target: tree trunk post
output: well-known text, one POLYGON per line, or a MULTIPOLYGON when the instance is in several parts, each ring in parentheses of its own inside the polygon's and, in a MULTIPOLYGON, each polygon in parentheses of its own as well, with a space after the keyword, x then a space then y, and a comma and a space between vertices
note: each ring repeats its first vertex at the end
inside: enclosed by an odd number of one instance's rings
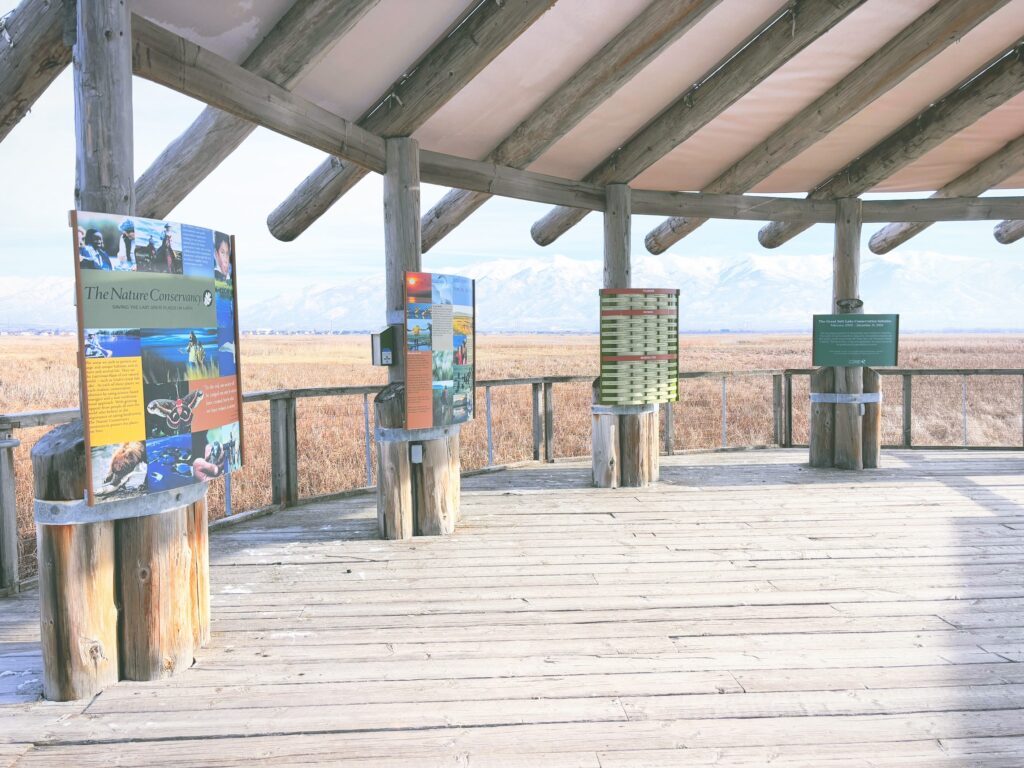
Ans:
MULTIPOLYGON (((40 619, 44 697, 50 700, 65 701, 92 697, 119 678, 118 615, 116 591, 114 523, 109 521, 75 525, 36 524, 39 569, 40 619)), ((35 498, 50 501, 71 501, 84 498, 86 486, 85 445, 82 421, 74 421, 51 430, 38 441, 31 453, 35 498)))
MULTIPOLYGON (((603 413, 594 411, 592 415, 592 477, 594 486, 604 488, 616 488, 620 485, 619 426, 619 417, 612 413, 603 413)), ((598 404, 600 378, 596 378, 592 386, 592 404, 598 404)))
MULTIPOLYGON (((447 436, 417 440, 413 434, 396 440, 378 439, 378 519, 381 536, 390 539, 408 538, 414 535, 447 535, 453 532, 459 516, 460 488, 459 431, 455 427, 447 436)), ((375 400, 378 427, 387 430, 405 428, 407 351, 405 316, 405 272, 421 270, 420 169, 418 143, 410 137, 386 138, 386 169, 384 182, 385 241, 387 320, 396 330, 395 354, 388 372, 390 384, 375 400)))
MULTIPOLYGON (((863 305, 859 297, 860 248, 862 218, 861 202, 858 198, 843 198, 836 201, 836 212, 832 312, 840 314, 862 314, 863 305)), ((838 468, 858 470, 864 468, 861 404, 840 403, 835 406, 835 431, 833 465, 838 468)), ((863 367, 835 367, 835 394, 859 395, 863 393, 863 367)))
MULTIPOLYGON (((809 465, 815 468, 829 468, 833 466, 835 405, 830 403, 812 401, 810 408, 809 465)), ((834 393, 835 368, 817 368, 810 376, 809 388, 811 394, 834 393)))
MULTIPOLYGON (((881 447, 882 436, 881 413, 882 402, 864 403, 864 414, 862 419, 863 459, 863 465, 865 469, 872 469, 880 467, 881 447)), ((865 367, 863 371, 863 390, 865 394, 881 392, 881 378, 879 373, 873 369, 865 367)))

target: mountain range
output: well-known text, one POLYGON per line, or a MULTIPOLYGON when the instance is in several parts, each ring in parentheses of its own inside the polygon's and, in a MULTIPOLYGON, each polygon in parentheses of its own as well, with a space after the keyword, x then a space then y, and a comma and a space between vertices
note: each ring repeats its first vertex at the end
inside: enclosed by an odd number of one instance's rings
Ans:
MULTIPOLYGON (((685 331, 809 331, 811 314, 829 311, 831 286, 831 256, 796 256, 756 253, 733 258, 672 255, 634 257, 632 283, 639 287, 676 287, 680 289, 680 326, 685 331)), ((901 328, 914 331, 961 330, 1008 330, 1024 328, 1024 260, 987 260, 929 252, 903 251, 863 260, 860 291, 867 312, 901 313, 901 328)), ((477 281, 477 327, 480 332, 567 333, 597 331, 597 291, 603 279, 600 260, 585 261, 556 257, 483 261, 461 269, 430 265, 431 269, 465 275, 477 281)), ((321 282, 240 306, 242 330, 270 329, 280 331, 364 331, 384 325, 384 277, 380 274, 357 279, 321 282)), ((5 278, 0 281, 0 328, 15 330, 26 328, 71 329, 74 325, 73 292, 69 278, 5 278)))

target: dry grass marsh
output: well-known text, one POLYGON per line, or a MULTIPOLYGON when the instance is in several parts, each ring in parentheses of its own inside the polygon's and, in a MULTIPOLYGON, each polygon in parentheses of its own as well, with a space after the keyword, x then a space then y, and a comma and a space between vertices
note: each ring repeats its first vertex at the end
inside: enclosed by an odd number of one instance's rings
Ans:
MULTIPOLYGON (((244 391, 383 383, 385 372, 369 365, 369 338, 357 335, 333 337, 244 337, 241 358, 244 391)), ((318 495, 366 485, 362 397, 302 398, 297 406, 300 495, 318 495)), ((72 337, 41 338, 0 337, 0 413, 78 406, 78 379, 72 337)), ((596 336, 482 336, 477 347, 478 380, 553 375, 593 375, 597 368, 596 336)), ((792 335, 708 335, 682 338, 680 367, 686 371, 740 371, 809 367, 810 337, 792 335)), ((1024 335, 905 336, 901 342, 901 368, 1024 368, 1024 335)), ((1022 376, 978 376, 969 378, 967 390, 968 443, 977 446, 1019 446, 1022 442, 1022 376)), ((961 376, 916 378, 913 383, 913 441, 919 445, 960 445, 963 439, 961 376)), ((729 378, 727 385, 727 442, 733 446, 773 443, 772 382, 770 375, 729 378)), ((721 379, 684 380, 675 413, 675 449, 712 449, 721 445, 721 379)), ((269 404, 260 402, 245 405, 246 467, 234 476, 232 507, 236 512, 270 503, 269 404)), ((495 463, 518 462, 532 457, 531 387, 514 385, 491 390, 495 463)), ((589 385, 555 384, 555 456, 583 455, 590 451, 589 385)), ((35 571, 34 535, 32 527, 29 450, 45 429, 18 431, 22 444, 15 452, 23 577, 35 571)), ((463 427, 461 443, 463 468, 473 469, 487 464, 483 389, 478 391, 478 419, 463 427)), ((883 377, 883 436, 885 443, 899 443, 902 433, 902 388, 899 376, 883 377)), ((798 443, 806 441, 807 389, 805 376, 793 378, 793 438, 798 443)), ((213 483, 210 508, 215 517, 224 514, 222 483, 213 483)))

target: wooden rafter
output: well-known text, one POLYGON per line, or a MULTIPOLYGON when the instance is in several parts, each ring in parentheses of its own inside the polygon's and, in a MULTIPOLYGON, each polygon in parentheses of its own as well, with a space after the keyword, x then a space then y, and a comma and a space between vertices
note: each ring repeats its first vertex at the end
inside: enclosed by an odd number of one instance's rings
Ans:
MULTIPOLYGON (((1024 41, 1019 41, 1014 47, 927 108, 872 148, 815 188, 807 197, 820 200, 856 196, 868 190, 976 121, 981 117, 1024 90, 1024 41)), ((758 237, 764 248, 776 248, 806 229, 808 225, 780 221, 769 224, 760 231, 758 237)))
MULTIPOLYGON (((134 16, 132 29, 134 73, 262 126, 375 171, 385 171, 385 139, 146 20, 134 16)), ((603 211, 606 205, 606 189, 601 185, 557 177, 431 151, 420 151, 421 178, 426 182, 556 205, 603 211)), ((632 190, 632 212, 650 215, 687 215, 758 220, 786 218, 810 223, 834 221, 835 205, 829 201, 749 195, 724 195, 632 190)), ((1015 217, 1024 208, 1024 197, 870 201, 863 204, 864 222, 881 222, 897 220, 926 221, 1015 217)))
MULTIPOLYGON (((486 0, 453 32, 435 45, 414 70, 389 87, 370 110, 358 120, 358 124, 381 136, 399 136, 411 134, 463 87, 551 6, 555 0, 486 0)), ((275 237, 286 241, 293 240, 321 216, 365 175, 367 170, 361 166, 340 162, 333 156, 324 160, 268 217, 268 226, 275 237)))
POLYGON ((38 98, 71 61, 74 38, 74 3, 67 0, 24 0, 13 11, 0 19, 0 142, 28 112, 38 98))
MULTIPOLYGON (((835 0, 831 3, 812 0, 797 0, 782 13, 772 18, 749 43, 728 59, 716 65, 701 82, 691 87, 586 175, 585 181, 601 184, 612 182, 627 183, 699 130, 861 4, 863 0, 835 0)), ((560 207, 550 212, 532 226, 531 233, 537 244, 548 245, 584 218, 586 212, 560 207)))
MULTIPOLYGON (((1024 135, 1005 145, 995 153, 959 176, 932 195, 932 199, 955 197, 965 197, 978 195, 1013 175, 1024 167, 1024 135)), ((869 245, 871 252, 883 255, 930 227, 931 223, 921 222, 901 222, 891 224, 878 231, 870 238, 869 245)))
MULTIPOLYGON (((942 0, 916 19, 848 75, 796 115, 705 187, 703 191, 717 193, 740 193, 748 190, 855 115, 963 36, 979 23, 1006 4, 1007 0, 983 0, 967 3, 957 0, 942 0)), ((707 219, 688 217, 673 217, 663 222, 646 236, 645 243, 650 253, 661 253, 702 225, 707 219)))
POLYGON ((1010 244, 1024 238, 1024 219, 1010 219, 1000 222, 994 229, 994 236, 997 241, 1002 244, 1010 244))
MULTIPOLYGON (((206 108, 179 137, 172 142, 136 181, 137 215, 162 219, 177 205, 245 140, 257 126, 251 123, 213 108, 206 108)), ((243 67, 285 88, 291 88, 329 52, 335 42, 354 26, 380 0, 298 0, 242 63, 243 67)))
MULTIPOLYGON (((617 35, 604 46, 507 135, 484 159, 517 168, 527 167, 603 102, 631 79, 668 46, 678 39, 721 0, 654 0, 617 35)), ((491 197, 487 194, 454 188, 422 218, 423 251, 427 251, 467 218, 491 197)))

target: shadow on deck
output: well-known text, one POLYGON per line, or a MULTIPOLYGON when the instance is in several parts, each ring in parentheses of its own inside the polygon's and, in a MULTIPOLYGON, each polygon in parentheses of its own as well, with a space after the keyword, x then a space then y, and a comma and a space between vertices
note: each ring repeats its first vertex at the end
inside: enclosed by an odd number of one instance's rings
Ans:
POLYGON ((166 682, 117 684, 88 703, 39 703, 36 594, 0 600, 0 703, 0 765, 242 765, 262 760, 275 765, 426 766, 764 766, 1021 766, 1024 757, 1024 454, 887 451, 883 470, 859 474, 805 468, 805 452, 773 450, 663 457, 662 482, 654 488, 596 491, 583 463, 533 466, 464 479, 463 520, 453 538, 379 542, 372 495, 305 506, 214 532, 211 539, 214 640, 193 668, 166 682))

